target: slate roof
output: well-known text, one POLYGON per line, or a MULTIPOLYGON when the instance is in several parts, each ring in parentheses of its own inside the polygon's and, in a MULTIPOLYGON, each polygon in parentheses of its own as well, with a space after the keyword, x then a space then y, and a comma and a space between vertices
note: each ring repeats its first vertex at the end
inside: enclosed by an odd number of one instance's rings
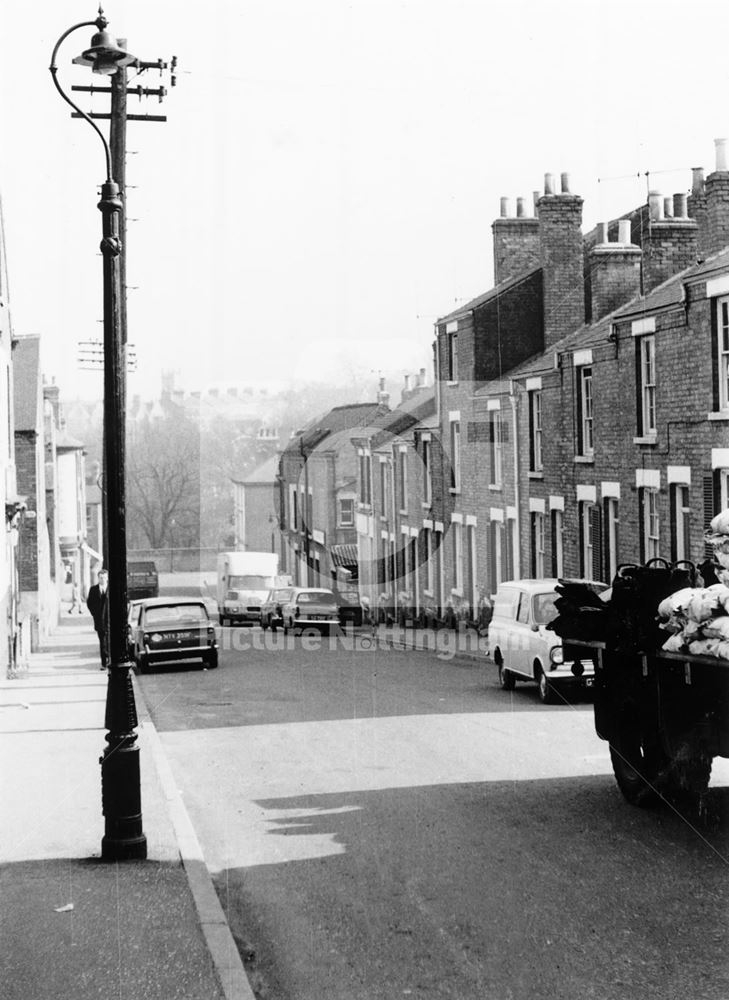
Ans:
POLYGON ((439 324, 461 318, 487 302, 496 298, 522 283, 540 271, 539 267, 521 273, 515 277, 506 280, 497 285, 448 314, 440 318, 435 322, 439 324))
POLYGON ((276 454, 267 459, 248 474, 239 479, 232 480, 237 483, 250 485, 257 484, 275 484, 279 468, 280 456, 276 454))
POLYGON ((303 435, 303 448, 305 453, 309 453, 329 436, 340 432, 370 425, 377 416, 390 410, 378 403, 361 403, 359 404, 349 404, 336 407, 327 412, 324 416, 316 418, 303 428, 301 432, 295 434, 286 449, 287 452, 300 452, 300 444, 303 435))

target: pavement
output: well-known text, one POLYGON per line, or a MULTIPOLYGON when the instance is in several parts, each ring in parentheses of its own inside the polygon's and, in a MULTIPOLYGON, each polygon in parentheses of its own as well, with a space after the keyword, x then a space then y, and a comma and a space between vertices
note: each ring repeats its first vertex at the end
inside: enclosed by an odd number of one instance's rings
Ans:
MULTIPOLYGON (((100 669, 97 641, 89 614, 70 614, 65 607, 58 624, 41 649, 31 654, 27 669, 0 681, 0 801, 2 808, 0 851, 0 1000, 127 1000, 253 1000, 254 995, 161 742, 135 677, 143 823, 149 853, 145 861, 103 861, 100 856, 104 830, 99 759, 105 745, 104 713, 108 673, 100 669)), ((381 626, 355 630, 375 641, 405 648, 430 649, 441 656, 485 656, 478 637, 381 626)))
POLYGON ((99 668, 98 645, 89 615, 65 613, 41 651, 31 654, 28 669, 0 682, 0 801, 2 808, 0 852, 0 1000, 128 1000, 251 1000, 254 996, 180 794, 136 680, 143 825, 149 852, 146 861, 101 861, 100 850, 104 830, 99 759, 105 743, 104 716, 107 674, 99 668))

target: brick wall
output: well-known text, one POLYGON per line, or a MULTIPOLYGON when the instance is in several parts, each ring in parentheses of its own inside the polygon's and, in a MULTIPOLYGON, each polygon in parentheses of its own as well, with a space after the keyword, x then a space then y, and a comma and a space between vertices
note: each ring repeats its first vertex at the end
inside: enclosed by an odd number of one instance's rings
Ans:
POLYGON ((558 195, 545 195, 538 200, 541 263, 544 285, 544 340, 547 347, 584 323, 585 306, 583 244, 581 229, 583 199, 575 195, 563 193, 558 195))
POLYGON ((698 227, 694 219, 667 219, 651 222, 643 247, 643 282, 644 292, 648 292, 674 275, 696 263, 698 256, 698 227))
POLYGON ((506 218, 500 217, 492 223, 493 238, 494 272, 494 281, 496 285, 538 267, 540 262, 539 225, 537 218, 519 217, 506 218))

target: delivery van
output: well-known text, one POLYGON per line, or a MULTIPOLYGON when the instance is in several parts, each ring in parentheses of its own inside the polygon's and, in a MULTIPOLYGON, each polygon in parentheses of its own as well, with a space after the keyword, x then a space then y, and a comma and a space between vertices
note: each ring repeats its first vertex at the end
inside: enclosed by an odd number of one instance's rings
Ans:
POLYGON ((261 607, 269 592, 276 584, 278 576, 278 557, 277 553, 263 552, 220 552, 217 561, 217 596, 219 619, 221 625, 249 623, 254 624, 261 622, 261 607))

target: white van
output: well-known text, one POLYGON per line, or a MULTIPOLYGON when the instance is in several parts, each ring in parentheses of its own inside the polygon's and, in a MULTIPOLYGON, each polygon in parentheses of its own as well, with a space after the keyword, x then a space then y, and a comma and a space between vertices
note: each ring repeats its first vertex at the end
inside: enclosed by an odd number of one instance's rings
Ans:
POLYGON ((269 592, 276 584, 278 576, 278 555, 273 552, 223 552, 218 555, 217 568, 217 596, 219 619, 221 625, 237 623, 261 623, 261 607, 269 592))
MULTIPOLYGON (((555 589, 558 578, 507 581, 500 585, 495 596, 493 615, 489 628, 489 644, 492 657, 497 667, 500 686, 506 690, 513 690, 517 680, 535 681, 538 685, 541 701, 547 704, 557 700, 558 688, 567 685, 579 685, 589 689, 594 683, 594 670, 590 662, 563 662, 562 640, 545 626, 557 616, 555 601, 559 596, 555 589)), ((605 584, 590 581, 590 586, 598 592, 607 589, 605 584)))

